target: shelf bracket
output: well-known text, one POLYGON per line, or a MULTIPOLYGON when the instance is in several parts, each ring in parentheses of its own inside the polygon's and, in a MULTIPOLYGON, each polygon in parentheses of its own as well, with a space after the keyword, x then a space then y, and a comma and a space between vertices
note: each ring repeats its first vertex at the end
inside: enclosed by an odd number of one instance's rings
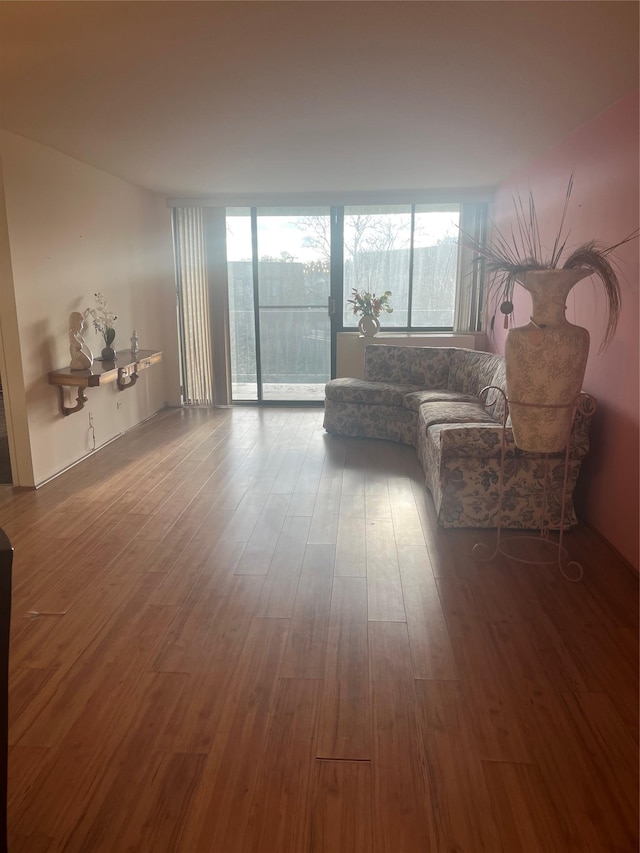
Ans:
POLYGON ((83 409, 84 405, 88 400, 84 393, 84 387, 78 387, 77 400, 76 405, 72 407, 65 405, 65 390, 64 386, 59 385, 58 388, 61 409, 64 416, 70 415, 83 409))
POLYGON ((120 391, 123 391, 134 386, 138 379, 138 373, 136 372, 128 373, 127 368, 118 370, 117 386, 120 391), (130 376, 130 382, 125 382, 126 376, 130 376))

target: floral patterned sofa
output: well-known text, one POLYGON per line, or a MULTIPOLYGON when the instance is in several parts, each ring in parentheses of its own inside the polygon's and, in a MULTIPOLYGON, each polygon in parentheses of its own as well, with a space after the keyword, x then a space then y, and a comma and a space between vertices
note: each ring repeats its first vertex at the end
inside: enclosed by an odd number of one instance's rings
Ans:
MULTIPOLYGON (((326 384, 324 426, 330 434, 391 440, 414 446, 425 474, 426 485, 432 494, 439 524, 445 527, 496 527, 497 523, 502 426, 505 404, 503 395, 491 390, 481 399, 481 390, 491 385, 505 389, 504 358, 495 354, 457 348, 414 347, 371 345, 366 347, 364 380, 345 378, 331 380, 326 384)), ((502 526, 529 529, 541 527, 543 504, 546 504, 546 524, 552 529, 560 528, 565 452, 546 456, 517 449, 507 419, 502 526)), ((591 415, 576 412, 569 449, 565 527, 576 522, 572 497, 582 461, 587 452, 591 415)), ((585 407, 592 414, 596 402, 588 395, 584 395, 591 404, 585 407)))

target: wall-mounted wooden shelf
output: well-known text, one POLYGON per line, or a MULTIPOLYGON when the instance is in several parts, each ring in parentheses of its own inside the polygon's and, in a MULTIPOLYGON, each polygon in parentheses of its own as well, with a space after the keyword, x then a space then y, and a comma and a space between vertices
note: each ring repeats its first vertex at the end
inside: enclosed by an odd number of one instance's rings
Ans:
POLYGON ((146 350, 140 350, 134 355, 130 350, 117 351, 117 358, 113 361, 94 361, 91 369, 83 370, 72 370, 68 367, 50 372, 48 378, 49 384, 58 387, 61 410, 64 416, 69 415, 82 409, 87 399, 83 390, 89 387, 96 387, 116 382, 118 389, 122 391, 132 387, 136 384, 140 371, 146 369, 162 360, 162 351, 146 350), (65 404, 65 387, 78 389, 75 406, 71 407, 65 404))

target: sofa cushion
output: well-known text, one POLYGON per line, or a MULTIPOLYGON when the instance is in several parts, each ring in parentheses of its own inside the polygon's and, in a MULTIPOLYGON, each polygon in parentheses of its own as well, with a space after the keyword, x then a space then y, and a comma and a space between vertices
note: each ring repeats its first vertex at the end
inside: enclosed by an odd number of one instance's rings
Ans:
POLYGON ((414 391, 405 395, 404 400, 404 406, 414 411, 419 411, 421 405, 425 403, 442 401, 455 402, 479 402, 477 397, 443 389, 435 389, 431 390, 414 391))
POLYGON ((450 390, 473 395, 478 398, 483 388, 493 383, 498 368, 504 360, 501 356, 491 353, 462 349, 452 349, 447 388, 450 390))
POLYGON ((386 382, 374 382, 350 378, 340 378, 329 381, 325 388, 325 395, 327 399, 337 402, 403 407, 403 400, 406 394, 419 390, 415 385, 390 383, 386 382))
POLYGON ((432 402, 423 404, 420 408, 419 416, 420 422, 420 429, 428 429, 432 426, 438 424, 469 423, 486 423, 495 424, 495 420, 491 417, 480 403, 446 401, 448 402, 432 402))
POLYGON ((420 388, 447 388, 450 357, 453 348, 432 348, 384 345, 368 345, 365 349, 365 362, 364 375, 366 380, 400 383, 410 383, 420 388))

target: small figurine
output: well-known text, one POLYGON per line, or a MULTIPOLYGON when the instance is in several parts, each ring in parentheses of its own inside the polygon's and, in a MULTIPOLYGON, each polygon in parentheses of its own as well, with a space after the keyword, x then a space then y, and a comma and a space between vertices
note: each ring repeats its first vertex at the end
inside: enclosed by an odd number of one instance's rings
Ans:
POLYGON ((69 317, 69 339, 71 360, 70 367, 71 370, 81 370, 90 369, 93 363, 93 355, 81 334, 84 328, 85 317, 79 312, 72 312, 69 317))
POLYGON ((134 328, 131 340, 131 351, 134 356, 137 356, 139 349, 139 338, 137 333, 134 328))

